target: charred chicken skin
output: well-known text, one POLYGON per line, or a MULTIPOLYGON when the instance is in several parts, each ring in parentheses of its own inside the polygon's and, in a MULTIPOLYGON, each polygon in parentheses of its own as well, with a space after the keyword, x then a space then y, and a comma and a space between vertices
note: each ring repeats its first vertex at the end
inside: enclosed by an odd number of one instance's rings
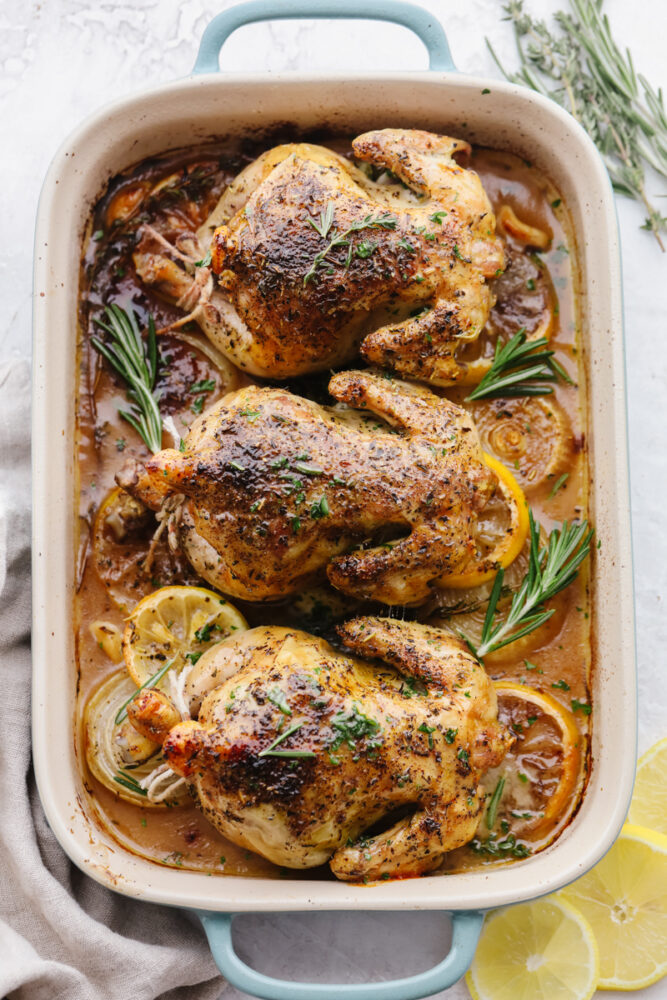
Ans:
POLYGON ((248 386, 223 398, 192 425, 183 451, 165 449, 146 461, 145 473, 129 468, 118 482, 154 508, 166 495, 172 534, 200 576, 227 595, 257 602, 292 594, 325 567, 331 584, 348 595, 392 605, 421 604, 436 581, 457 570, 473 555, 476 517, 496 488, 496 475, 484 464, 475 426, 463 409, 423 388, 367 371, 350 371, 332 377, 329 392, 348 409, 327 408, 278 388, 248 386), (364 541, 373 547, 352 549, 364 541), (364 413, 361 420, 350 407, 364 413))
POLYGON ((349 361, 360 349, 367 361, 440 386, 457 383, 466 368, 456 357, 457 348, 481 334, 494 299, 486 280, 500 274, 504 266, 502 243, 495 235, 495 217, 477 174, 457 163, 453 155, 470 153, 467 142, 418 130, 386 129, 362 134, 351 143, 355 159, 381 173, 377 181, 353 162, 324 147, 301 143, 276 147, 263 154, 235 179, 198 235, 190 260, 180 252, 175 260, 147 233, 134 256, 140 278, 188 311, 214 343, 234 363, 251 374, 276 379, 320 370, 349 361), (209 268, 192 266, 198 256, 204 258, 213 236, 209 268))
POLYGON ((513 737, 498 721, 495 691, 483 668, 458 639, 446 632, 412 623, 367 616, 339 626, 340 639, 355 656, 343 654, 309 633, 277 627, 260 627, 223 641, 203 655, 185 682, 185 698, 195 718, 170 726, 163 693, 143 690, 128 709, 133 726, 152 739, 160 739, 171 769, 186 778, 205 815, 226 837, 280 865, 305 869, 329 862, 336 877, 348 881, 420 874, 437 868, 445 854, 473 838, 485 798, 478 784, 485 771, 501 763, 513 737), (405 815, 376 836, 370 828, 399 808, 405 815))

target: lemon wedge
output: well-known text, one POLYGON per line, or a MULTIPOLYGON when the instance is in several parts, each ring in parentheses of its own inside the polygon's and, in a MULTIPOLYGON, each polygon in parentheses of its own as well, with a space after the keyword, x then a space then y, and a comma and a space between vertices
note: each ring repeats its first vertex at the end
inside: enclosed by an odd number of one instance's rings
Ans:
POLYGON ((639 759, 634 789, 628 817, 630 822, 667 835, 667 737, 657 743, 639 759))
POLYGON ((461 589, 476 587, 494 578, 498 569, 508 567, 519 555, 527 539, 529 528, 528 507, 524 493, 515 478, 501 461, 484 452, 484 463, 497 475, 498 485, 495 496, 490 500, 475 526, 478 553, 462 571, 442 577, 439 582, 442 587, 461 589))
POLYGON ((474 960, 466 976, 466 982, 474 1000, 589 1000, 596 990, 599 969, 596 941, 586 920, 575 908, 558 897, 544 899, 499 910, 491 914, 486 920, 474 960))
POLYGON ((592 870, 564 889, 559 897, 576 906, 591 925, 600 949, 600 969, 599 988, 610 990, 635 990, 657 982, 667 971, 667 836, 636 825, 626 825, 612 848, 592 870))
POLYGON ((143 598, 137 605, 127 620, 122 643, 126 667, 137 687, 143 686, 168 663, 178 672, 188 663, 195 663, 208 648, 234 633, 248 629, 247 622, 236 608, 218 594, 205 588, 181 586, 163 587, 143 598))

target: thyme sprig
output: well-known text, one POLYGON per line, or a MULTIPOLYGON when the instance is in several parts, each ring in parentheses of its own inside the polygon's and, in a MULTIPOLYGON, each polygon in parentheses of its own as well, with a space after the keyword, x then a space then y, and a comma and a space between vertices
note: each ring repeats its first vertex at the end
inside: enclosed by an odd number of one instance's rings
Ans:
POLYGON ((97 316, 94 322, 109 335, 109 342, 104 342, 95 337, 91 337, 91 342, 97 351, 102 354, 127 385, 127 395, 134 405, 130 411, 119 409, 119 414, 136 430, 153 454, 162 448, 162 421, 155 392, 157 373, 157 351, 156 334, 153 319, 149 317, 146 340, 142 337, 134 310, 127 312, 114 303, 106 307, 106 322, 97 316))
POLYGON ((589 554, 593 531, 585 520, 579 523, 563 522, 560 528, 553 528, 544 547, 540 542, 540 528, 529 511, 530 550, 528 570, 518 590, 514 593, 509 611, 505 619, 495 623, 498 602, 503 584, 504 570, 499 568, 490 596, 479 646, 474 647, 469 637, 464 637, 478 659, 513 642, 537 629, 553 615, 555 609, 545 609, 544 604, 575 580, 580 565, 589 554))
POLYGON ((570 0, 570 12, 560 11, 553 16, 559 31, 552 32, 544 21, 533 18, 523 10, 523 0, 510 0, 503 8, 505 19, 512 22, 521 66, 517 73, 508 73, 501 64, 488 40, 487 45, 498 67, 509 81, 525 85, 560 104, 581 123, 600 151, 616 191, 640 202, 648 213, 642 228, 652 231, 663 252, 665 247, 660 234, 667 231, 667 220, 648 199, 645 182, 645 166, 650 165, 662 178, 667 177, 667 117, 661 89, 656 91, 642 75, 636 73, 629 49, 623 53, 613 39, 608 19, 602 12, 602 0, 570 0))
MULTIPOLYGON (((306 221, 321 237, 329 240, 325 248, 315 256, 310 268, 304 277, 303 281, 304 287, 315 277, 317 270, 326 263, 332 264, 327 258, 331 251, 338 247, 348 247, 348 253, 343 262, 344 267, 349 267, 356 249, 349 239, 351 233, 369 229, 396 229, 398 218, 388 211, 374 215, 369 214, 362 219, 354 221, 348 228, 341 232, 333 227, 335 207, 331 201, 320 213, 319 219, 308 214, 306 221)), ((367 258, 375 247, 369 250, 369 244, 363 244, 358 255, 362 259, 367 258)))
POLYGON ((528 341, 525 330, 521 328, 505 345, 497 340, 493 360, 489 370, 466 399, 470 401, 485 398, 547 395, 553 392, 552 386, 544 383, 554 382, 559 376, 572 385, 572 381, 559 363, 553 359, 554 351, 546 349, 549 342, 544 338, 528 341))

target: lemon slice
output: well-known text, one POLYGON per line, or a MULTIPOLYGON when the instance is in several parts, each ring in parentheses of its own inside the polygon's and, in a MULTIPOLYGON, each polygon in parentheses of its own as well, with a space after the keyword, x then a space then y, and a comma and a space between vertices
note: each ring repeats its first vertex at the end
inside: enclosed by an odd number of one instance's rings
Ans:
POLYGON ((639 760, 632 799, 628 817, 631 823, 638 824, 667 835, 667 738, 664 738, 647 751, 639 760))
POLYGON ((477 554, 462 571, 442 577, 439 582, 440 587, 460 589, 474 588, 494 578, 499 568, 506 568, 517 558, 525 543, 529 528, 528 508, 524 494, 516 480, 502 462, 485 453, 484 462, 498 477, 498 490, 478 519, 475 528, 476 534, 477 554))
POLYGON ((235 632, 247 630, 248 624, 236 608, 215 592, 199 587, 170 586, 159 589, 141 600, 127 620, 123 640, 123 653, 128 671, 138 688, 145 684, 170 661, 173 669, 179 671, 188 663, 195 663, 204 651, 235 632))
POLYGON ((543 832, 564 825, 577 803, 576 791, 583 778, 583 769, 585 738, 579 731, 574 715, 549 694, 524 685, 506 681, 498 681, 493 683, 497 694, 499 718, 515 735, 515 742, 499 769, 495 769, 486 776, 484 784, 492 789, 497 773, 507 777, 499 818, 506 809, 512 831, 518 836, 535 838, 543 832))
POLYGON ((94 566, 109 595, 122 612, 127 613, 143 597, 156 587, 155 581, 165 584, 198 582, 199 578, 183 555, 171 552, 165 532, 152 542, 158 526, 154 513, 119 487, 114 489, 105 498, 96 515, 92 536, 94 566), (146 562, 151 552, 150 567, 146 562))
POLYGON ((562 897, 579 908, 592 928, 600 948, 600 973, 599 984, 600 989, 629 990, 640 989, 658 981, 667 971, 667 836, 639 826, 626 825, 612 848, 594 868, 562 891, 562 897))
POLYGON ((560 898, 550 897, 532 903, 522 904, 494 912, 486 920, 473 962, 466 976, 466 982, 474 1000, 589 1000, 596 990, 599 969, 597 947, 593 932, 581 913, 560 898))

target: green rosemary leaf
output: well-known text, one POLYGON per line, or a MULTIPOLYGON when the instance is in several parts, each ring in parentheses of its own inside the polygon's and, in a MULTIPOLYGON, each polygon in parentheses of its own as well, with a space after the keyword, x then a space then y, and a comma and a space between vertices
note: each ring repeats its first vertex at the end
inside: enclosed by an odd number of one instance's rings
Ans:
POLYGON ((567 587, 576 578, 579 567, 589 553, 593 532, 586 521, 579 523, 563 522, 560 528, 553 528, 545 546, 541 545, 539 528, 530 511, 529 516, 529 528, 530 548, 528 569, 518 589, 514 592, 509 611, 505 618, 495 624, 503 579, 503 569, 498 571, 489 600, 480 643, 475 653, 480 660, 487 654, 503 647, 534 631, 546 622, 554 614, 554 609, 544 609, 545 602, 567 587))
POLYGON ((488 40, 487 45, 499 69, 508 80, 529 87, 564 107, 582 125, 600 151, 615 190, 638 201, 648 213, 642 228, 653 233, 661 249, 666 250, 660 233, 667 231, 667 219, 648 199, 645 182, 645 167, 650 166, 663 178, 667 177, 667 119, 661 90, 655 91, 642 75, 636 74, 629 50, 621 51, 612 35, 609 20, 602 12, 602 0, 569 0, 569 10, 554 14, 555 30, 524 11, 523 0, 510 0, 503 8, 505 19, 513 24, 519 59, 519 72, 509 74, 500 62, 488 40))
POLYGON ((485 398, 548 395, 554 391, 549 383, 556 381, 562 369, 553 360, 553 350, 546 349, 548 342, 544 337, 533 341, 527 340, 526 333, 522 327, 506 344, 497 341, 493 360, 490 369, 466 399, 470 401, 485 398))
POLYGON ((498 806, 503 793, 506 781, 505 777, 500 777, 489 802, 486 814, 486 825, 489 830, 493 828, 496 819, 498 806))
POLYGON ((95 323, 107 333, 109 340, 105 342, 91 336, 91 344, 109 363, 126 384, 128 397, 134 406, 130 411, 119 410, 119 414, 136 430, 153 453, 160 451, 162 444, 162 421, 155 392, 158 362, 156 334, 153 319, 149 317, 146 339, 142 338, 135 312, 131 310, 127 312, 114 303, 105 309, 106 322, 99 317, 95 317, 95 323))

